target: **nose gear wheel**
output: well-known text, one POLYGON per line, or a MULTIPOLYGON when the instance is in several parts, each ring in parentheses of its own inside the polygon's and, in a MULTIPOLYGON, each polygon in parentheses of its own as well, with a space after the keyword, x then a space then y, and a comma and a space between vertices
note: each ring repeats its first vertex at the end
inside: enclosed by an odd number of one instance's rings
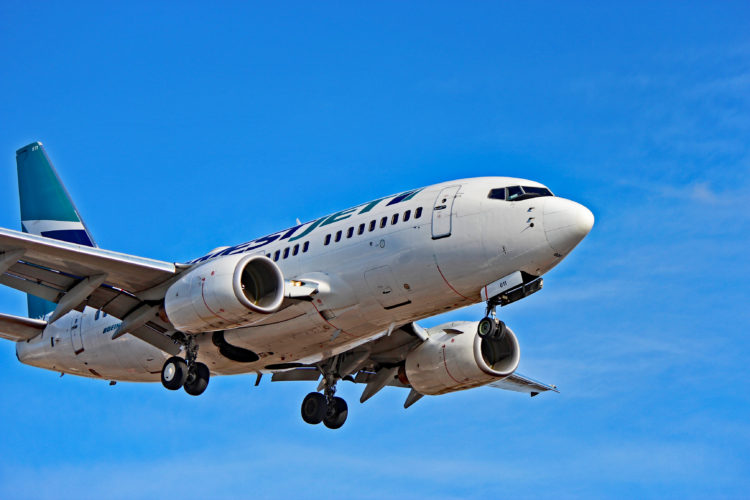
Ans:
POLYGON ((496 307, 501 304, 499 297, 492 297, 487 302, 485 317, 480 320, 477 327, 477 332, 480 338, 495 339, 500 340, 506 335, 507 329, 505 323, 496 317, 496 307))

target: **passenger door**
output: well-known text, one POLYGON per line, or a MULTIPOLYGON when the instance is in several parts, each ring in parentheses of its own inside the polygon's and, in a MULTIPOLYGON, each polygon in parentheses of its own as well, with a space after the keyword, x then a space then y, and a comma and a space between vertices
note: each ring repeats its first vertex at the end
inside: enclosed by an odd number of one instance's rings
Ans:
POLYGON ((452 220, 454 200, 460 188, 460 185, 456 186, 452 186, 442 189, 435 200, 433 207, 432 220, 432 239, 437 239, 449 237, 452 231, 452 220))

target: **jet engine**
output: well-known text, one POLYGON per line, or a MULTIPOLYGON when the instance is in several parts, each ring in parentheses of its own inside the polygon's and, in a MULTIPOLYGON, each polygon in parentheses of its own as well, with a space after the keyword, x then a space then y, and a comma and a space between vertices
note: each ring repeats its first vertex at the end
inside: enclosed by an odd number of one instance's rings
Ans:
POLYGON ((284 297, 284 279, 281 271, 273 261, 262 255, 244 255, 240 254, 216 258, 188 271, 168 288, 165 298, 165 312, 168 319, 178 330, 188 333, 196 333, 236 328, 252 324, 280 308, 284 297))
POLYGON ((477 387, 509 376, 516 370, 520 359, 520 348, 517 338, 509 327, 501 338, 481 338, 477 331, 478 322, 454 322, 428 329, 429 338, 407 355, 404 368, 399 374, 402 382, 407 383, 421 394, 436 395, 477 387))

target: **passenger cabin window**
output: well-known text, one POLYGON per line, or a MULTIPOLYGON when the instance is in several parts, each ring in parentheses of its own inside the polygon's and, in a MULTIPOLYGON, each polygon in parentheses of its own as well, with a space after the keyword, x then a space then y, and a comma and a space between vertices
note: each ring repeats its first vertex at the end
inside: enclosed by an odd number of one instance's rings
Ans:
POLYGON ((288 258, 289 254, 289 247, 286 247, 283 252, 283 259, 284 259, 288 258))
POLYGON ((306 253, 308 251, 309 247, 309 241, 303 244, 303 253, 306 253))
POLYGON ((531 186, 510 186, 506 188, 496 188, 489 191, 488 198, 490 199, 494 199, 510 201, 519 201, 537 197, 554 196, 547 188, 531 186))
POLYGON ((354 232, 354 228, 353 227, 349 227, 347 231, 347 238, 351 238, 353 236, 354 232))
POLYGON ((376 226, 376 222, 375 220, 371 220, 369 224, 369 231, 371 232, 375 230, 376 226))
POLYGON ((382 217, 380 223, 380 228, 385 228, 387 223, 388 218, 386 217, 382 217))
POLYGON ((278 261, 279 259, 280 254, 280 250, 276 250, 274 254, 274 258, 273 259, 274 261, 278 261))
POLYGON ((421 217, 422 213, 422 207, 418 207, 415 212, 415 214, 414 218, 417 219, 421 217))
POLYGON ((359 225, 357 234, 360 235, 361 235, 364 233, 365 229, 365 224, 363 223, 359 225))
POLYGON ((403 221, 406 222, 410 219, 411 213, 410 209, 409 211, 408 209, 404 214, 403 221))
POLYGON ((342 231, 338 231, 336 234, 335 238, 335 242, 339 242, 341 239, 342 235, 342 231))
POLYGON ((399 214, 397 213, 392 216, 391 224, 394 225, 398 223, 399 218, 399 214))
POLYGON ((293 250, 292 255, 295 256, 298 254, 299 250, 299 244, 296 244, 293 248, 293 250))

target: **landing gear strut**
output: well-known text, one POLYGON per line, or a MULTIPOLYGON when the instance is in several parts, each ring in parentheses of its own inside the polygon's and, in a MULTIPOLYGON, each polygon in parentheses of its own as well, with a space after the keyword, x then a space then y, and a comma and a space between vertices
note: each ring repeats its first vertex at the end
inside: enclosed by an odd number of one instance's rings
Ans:
POLYGON ((478 335, 482 338, 495 339, 500 340, 506 335, 507 329, 505 323, 496 317, 496 308, 499 303, 499 298, 492 298, 487 301, 486 315, 483 319, 479 321, 477 329, 478 335))
POLYGON ((345 400, 335 396, 336 388, 336 378, 330 370, 319 367, 324 377, 324 388, 323 393, 317 392, 309 393, 304 399, 301 408, 301 414, 304 421, 309 424, 315 425, 322 422, 325 426, 331 429, 339 429, 345 422, 348 415, 348 407, 345 400))
POLYGON ((203 363, 196 361, 198 348, 192 335, 182 335, 177 341, 184 346, 186 354, 186 358, 184 359, 177 356, 170 357, 163 366, 161 376, 161 380, 164 387, 170 390, 177 390, 182 387, 188 395, 197 396, 203 393, 207 387, 210 376, 210 372, 207 366, 203 363))

